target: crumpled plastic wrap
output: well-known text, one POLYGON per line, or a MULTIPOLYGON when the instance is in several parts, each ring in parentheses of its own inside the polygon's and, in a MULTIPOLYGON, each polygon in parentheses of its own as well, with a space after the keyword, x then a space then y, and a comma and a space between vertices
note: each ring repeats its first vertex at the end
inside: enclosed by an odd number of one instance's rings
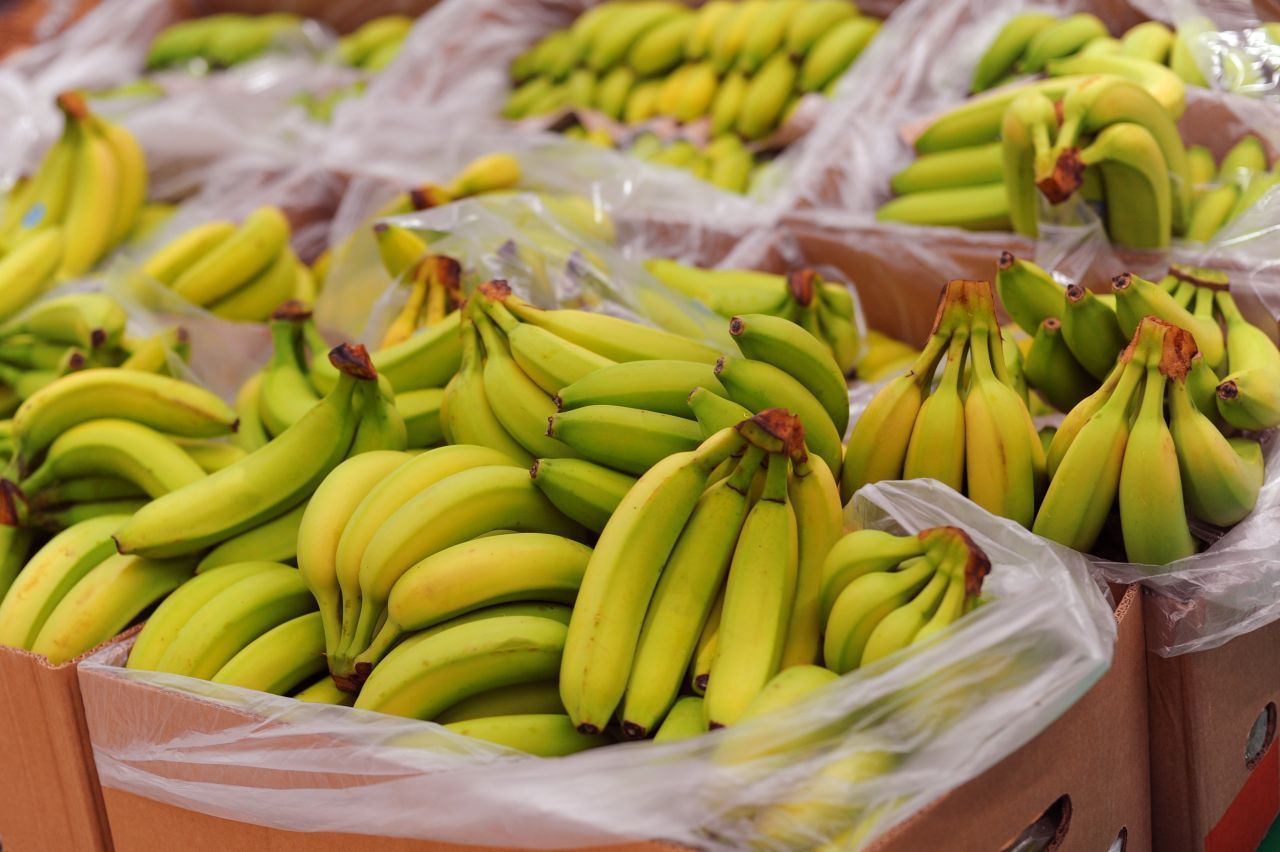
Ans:
POLYGON ((909 655, 857 671, 787 711, 689 740, 613 746, 565 758, 540 759, 461 737, 433 724, 338 707, 318 706, 173 675, 123 669, 128 644, 111 645, 80 665, 81 686, 94 756, 103 785, 206 814, 289 830, 350 832, 483 845, 560 848, 651 838, 702 848, 801 849, 837 836, 854 849, 1016 750, 1072 705, 1107 670, 1115 638, 1115 621, 1083 558, 990 515, 931 482, 873 485, 860 493, 854 510, 863 523, 903 533, 941 524, 960 524, 992 558, 983 606, 909 655))

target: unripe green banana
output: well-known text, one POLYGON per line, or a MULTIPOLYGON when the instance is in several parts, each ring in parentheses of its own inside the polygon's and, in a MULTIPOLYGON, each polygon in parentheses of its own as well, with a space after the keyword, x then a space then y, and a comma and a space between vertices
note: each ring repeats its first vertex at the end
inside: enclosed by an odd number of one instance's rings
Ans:
POLYGON ((926 555, 905 560, 896 571, 876 571, 862 575, 848 585, 836 598, 826 622, 824 646, 824 659, 827 666, 838 673, 845 673, 861 666, 867 641, 880 622, 893 611, 913 598, 928 584, 937 571, 936 565, 926 555))
POLYGON ((1129 273, 1124 273, 1112 279, 1112 289, 1116 296, 1116 314, 1122 331, 1127 334, 1133 334, 1144 317, 1153 316, 1193 333, 1197 347, 1210 367, 1216 369, 1222 365, 1226 354, 1223 333, 1214 319, 1198 317, 1177 303, 1172 296, 1151 282, 1129 273))
POLYGON ((463 354, 460 370, 446 386, 442 403, 441 414, 444 436, 449 443, 488 447, 522 464, 531 464, 534 458, 506 430, 493 411, 484 386, 484 374, 479 337, 473 323, 468 322, 462 330, 463 354))
POLYGON ((895 194, 902 195, 917 192, 1000 183, 1004 175, 1003 146, 999 143, 989 143, 981 145, 919 156, 909 165, 891 178, 890 185, 895 194))
POLYGON ((976 93, 992 88, 1000 81, 1014 71, 1026 52, 1028 46, 1036 35, 1057 22, 1056 16, 1037 12, 1025 12, 1011 17, 998 32, 979 60, 974 72, 970 91, 976 93))
POLYGON ((821 91, 838 78, 852 65, 879 31, 882 23, 877 19, 868 17, 854 17, 841 22, 819 38, 805 58, 799 74, 798 85, 802 92, 821 91))
POLYGON ((597 370, 562 389, 555 398, 558 407, 562 412, 594 405, 613 405, 647 410, 687 418, 691 415, 687 400, 690 392, 696 387, 705 387, 721 394, 725 393, 711 366, 697 362, 666 360, 650 360, 617 364, 597 370))
POLYGON ((1146 21, 1129 29, 1122 38, 1122 54, 1160 64, 1166 64, 1174 39, 1174 33, 1160 21, 1146 21))
POLYGON ((809 457, 795 464, 789 490, 789 497, 796 515, 798 538, 798 556, 796 588, 787 630, 788 634, 780 665, 784 670, 790 667, 807 667, 818 660, 821 649, 821 596, 826 560, 843 533, 843 517, 838 483, 830 471, 809 457))
POLYGON ((940 381, 921 405, 911 428, 902 469, 903 479, 932 478, 960 493, 965 481, 965 406, 962 393, 963 387, 965 355, 968 344, 968 333, 961 330, 954 335, 948 348, 947 358, 940 381))
MULTIPOLYGON (((797 71, 789 56, 784 53, 778 53, 768 60, 748 84, 734 126, 741 135, 752 140, 764 138, 778 125, 787 99, 796 84, 797 71)), ((755 0, 746 0, 749 4, 755 0)))
POLYGON ((1063 324, 1057 319, 1050 317, 1044 320, 1034 337, 1024 364, 1024 370, 1029 383, 1057 410, 1067 412, 1097 389, 1098 383, 1076 358, 1067 343, 1062 332, 1063 324))
POLYGON ((635 478, 595 463, 581 459, 561 459, 537 459, 531 470, 531 478, 552 503, 567 517, 596 533, 602 530, 620 502, 635 483, 635 478))
POLYGON ((1091 40, 1109 35, 1106 25, 1093 14, 1079 13, 1062 19, 1039 30, 1030 40, 1022 57, 1021 69, 1029 74, 1043 71, 1049 61, 1075 54, 1091 40))
POLYGON ((1244 318, 1228 291, 1219 291, 1215 299, 1227 325, 1226 339, 1228 352, 1227 365, 1230 372, 1217 388, 1217 408, 1223 419, 1237 428, 1259 430, 1270 428, 1280 423, 1280 351, 1267 335, 1244 318))
POLYGON ((0 259, 0 319, 7 320, 32 303, 52 285, 55 273, 59 270, 64 248, 63 229, 56 224, 35 232, 24 238, 0 259))
POLYGON ((624 5, 611 15, 607 26, 602 29, 588 46, 584 59, 587 67, 598 73, 606 72, 624 59, 631 48, 645 34, 673 17, 687 15, 687 10, 679 4, 657 0, 647 0, 624 5))
POLYGON ((1009 200, 1003 183, 917 192, 891 200, 877 208, 876 215, 878 220, 911 224, 962 228, 979 231, 1000 230, 1009 231, 1011 227, 1009 200))
POLYGON ((845 20, 858 14, 857 6, 847 0, 812 0, 799 8, 791 17, 788 26, 785 45, 787 52, 794 56, 804 56, 817 42, 837 25, 845 20))
POLYGON ((751 29, 746 35, 736 61, 736 68, 750 74, 755 74, 768 59, 778 53, 786 39, 790 22, 802 8, 808 5, 808 0, 772 0, 754 21, 751 29))
POLYGON ((668 456, 694 449, 703 438, 696 422, 682 417, 623 406, 598 404, 554 414, 549 420, 548 433, 572 448, 575 453, 590 460, 630 474, 641 475, 668 456))
POLYGON ((621 120, 630 94, 636 82, 636 74, 630 69, 619 65, 600 80, 595 92, 594 106, 602 112, 615 120, 621 120))
MULTIPOLYGON (((730 332, 743 354, 749 358, 771 364, 785 371, 804 386, 823 406, 839 434, 843 436, 848 426, 849 414, 848 392, 844 378, 828 347, 820 340, 793 322, 765 314, 748 314, 733 317, 730 322, 730 332)), ((710 389, 715 390, 711 385, 702 384, 710 389)))
POLYGON ((1176 452, 1186 503, 1192 514, 1204 521, 1223 527, 1230 527, 1248 515, 1255 506, 1263 480, 1262 452, 1258 442, 1242 438, 1228 440, 1193 404, 1184 378, 1175 378, 1169 388, 1169 424, 1176 452))
POLYGON ((627 62, 631 69, 641 77, 649 77, 663 74, 680 63, 684 57, 685 44, 697 21, 697 17, 692 14, 682 14, 670 18, 647 31, 631 46, 627 56, 627 62))
POLYGON ((1071 352, 1083 367, 1096 379, 1103 380, 1114 370, 1117 358, 1127 342, 1117 320, 1115 312, 1090 291, 1074 283, 1066 289, 1065 308, 1062 314, 1062 336, 1071 352))

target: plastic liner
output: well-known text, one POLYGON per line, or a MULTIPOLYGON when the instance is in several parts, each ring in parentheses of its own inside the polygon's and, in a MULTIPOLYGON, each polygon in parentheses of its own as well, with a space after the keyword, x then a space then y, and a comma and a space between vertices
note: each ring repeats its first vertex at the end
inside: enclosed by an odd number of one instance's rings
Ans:
POLYGON ((914 654, 852 673, 786 712, 682 742, 624 744, 549 761, 455 735, 437 725, 338 707, 318 706, 177 676, 123 669, 128 644, 112 645, 80 666, 81 686, 97 766, 103 785, 206 814, 289 830, 349 832, 481 845, 560 848, 651 838, 702 848, 808 849, 842 834, 841 843, 854 849, 1019 748, 1082 696, 1109 666, 1116 631, 1113 616, 1080 555, 1044 542, 929 482, 884 483, 861 491, 855 511, 865 523, 901 532, 950 522, 964 526, 992 559, 985 604, 914 654))
MULTIPOLYGON (((835 102, 804 143, 812 153, 791 175, 791 208, 825 208, 872 220, 878 207, 892 197, 888 179, 915 159, 907 138, 935 118, 968 99, 971 73, 982 53, 1008 18, 1023 11, 1040 10, 1063 15, 1078 11, 1095 13, 1116 33, 1152 16, 1171 22, 1169 10, 1149 9, 1117 0, 1061 0, 1052 3, 1023 0, 962 0, 942 4, 924 0, 908 0, 893 15, 889 23, 848 75, 835 102)), ((1219 159, 1245 133, 1258 134, 1273 156, 1280 152, 1279 116, 1272 105, 1240 94, 1187 86, 1187 110, 1179 125, 1186 143, 1208 145, 1219 159)), ((1041 217, 1050 241, 1059 242, 1063 235, 1101 229, 1100 219, 1080 200, 1053 208, 1044 202, 1041 217), (1071 216, 1079 217, 1081 225, 1067 225, 1071 216)), ((1187 0, 1179 16, 1203 14, 1199 3, 1187 0)), ((916 226, 909 229, 916 234, 957 230, 916 226)), ((1152 0, 1144 5, 1164 6, 1152 0)))

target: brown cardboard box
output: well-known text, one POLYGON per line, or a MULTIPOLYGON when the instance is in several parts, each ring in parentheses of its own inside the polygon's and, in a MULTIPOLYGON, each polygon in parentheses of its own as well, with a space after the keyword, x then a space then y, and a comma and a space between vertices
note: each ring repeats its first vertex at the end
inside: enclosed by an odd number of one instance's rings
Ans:
MULTIPOLYGON (((1148 814, 1145 642, 1138 588, 1116 589, 1118 637, 1112 667, 1083 698, 1025 747, 889 833, 872 847, 878 852, 912 852, 923 849, 969 849, 984 852, 1000 848, 1033 822, 1062 795, 1071 797, 1070 817, 1064 821, 1065 850, 1103 851, 1123 829, 1130 852, 1151 850, 1148 814), (961 836, 968 845, 955 846, 961 836)), ((179 808, 107 786, 102 788, 116 852, 148 852, 181 848, 189 852, 223 852, 229 849, 281 850, 312 852, 375 850, 386 852, 472 848, 453 845, 344 834, 292 832, 252 825, 179 808)), ((93 739, 111 749, 110 711, 100 714, 94 708, 130 707, 129 716, 149 720, 160 729, 214 731, 245 722, 243 713, 191 696, 103 675, 91 669, 80 672, 93 739)), ((281 785, 331 786, 322 775, 280 772, 281 785)), ((673 848, 657 842, 614 847, 610 849, 673 848)), ((227 783, 234 783, 235 768, 228 768, 227 783)))
POLYGON ((944 849, 948 852, 988 852, 1008 848, 1023 830, 1034 823, 1063 797, 1066 805, 1055 810, 1057 844, 1051 847, 1062 852, 1105 852, 1123 834, 1127 852, 1172 848, 1152 843, 1149 810, 1145 642, 1140 588, 1117 589, 1117 643, 1111 668, 1084 697, 1027 745, 886 834, 870 848, 877 852, 909 852, 944 849))
POLYGON ((0 731, 3 737, 4 767, 0 774, 0 844, 6 852, 108 852, 112 847, 83 711, 75 661, 51 667, 44 658, 21 650, 0 646, 0 731))
MULTIPOLYGON (((1280 700, 1280 622, 1276 622, 1211 650, 1169 658, 1148 655, 1152 814, 1155 845, 1163 852, 1230 852, 1255 849, 1280 811, 1280 757, 1275 743, 1276 707, 1280 700), (1251 743, 1251 732, 1261 716, 1261 722, 1251 743)), ((1147 593, 1145 603, 1149 631, 1159 630, 1164 609, 1178 602, 1147 593)))

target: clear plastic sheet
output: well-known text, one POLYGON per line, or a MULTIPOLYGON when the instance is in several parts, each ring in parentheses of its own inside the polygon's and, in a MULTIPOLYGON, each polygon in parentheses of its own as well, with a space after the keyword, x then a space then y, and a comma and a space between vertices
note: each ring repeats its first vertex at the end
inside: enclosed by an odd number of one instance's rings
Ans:
POLYGON ((110 645, 80 666, 82 693, 98 771, 104 786, 212 815, 290 830, 353 832, 481 845, 560 848, 652 838, 703 848, 808 849, 855 826, 861 835, 841 840, 856 848, 1019 748, 1075 702, 1108 669, 1115 637, 1115 620, 1081 557, 993 517, 930 482, 884 483, 861 491, 855 513, 867 524, 900 532, 941 524, 961 524, 993 560, 982 607, 909 656, 852 673, 785 712, 682 742, 622 744, 555 760, 535 758, 457 736, 436 725, 339 707, 317 706, 177 676, 123 669, 127 644, 110 645), (858 760, 877 767, 876 773, 841 777, 858 760))

